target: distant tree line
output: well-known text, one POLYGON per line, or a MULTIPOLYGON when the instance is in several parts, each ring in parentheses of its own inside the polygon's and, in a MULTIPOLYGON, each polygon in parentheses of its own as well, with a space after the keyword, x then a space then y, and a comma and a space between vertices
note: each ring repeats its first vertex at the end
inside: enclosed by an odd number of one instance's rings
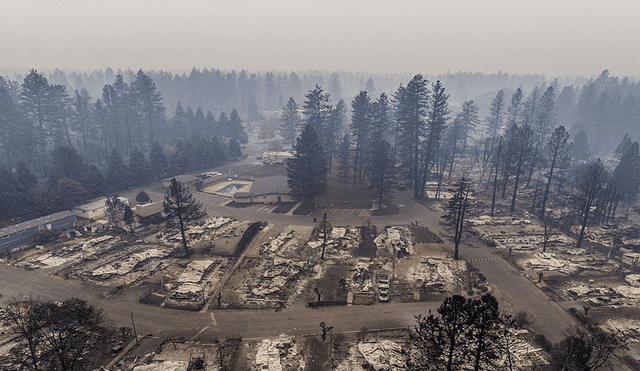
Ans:
MULTIPOLYGON (((289 96, 299 102, 304 99, 303 95, 317 84, 326 88, 335 101, 352 97, 362 90, 368 91, 370 95, 377 95, 383 92, 391 92, 402 82, 409 80, 411 75, 404 73, 378 73, 374 74, 363 72, 333 71, 226 71, 213 68, 193 69, 189 71, 162 71, 147 70, 146 74, 153 79, 162 95, 168 110, 173 110, 179 100, 184 106, 201 107, 205 111, 210 110, 217 116, 221 111, 229 112, 235 107, 243 115, 248 114, 252 105, 260 111, 275 111, 285 104, 289 96)), ((476 72, 457 72, 455 73, 444 73, 428 76, 431 81, 441 80, 448 88, 455 100, 460 102, 477 97, 489 91, 496 91, 504 87, 515 86, 529 87, 543 83, 547 79, 542 74, 514 75, 500 72, 491 74, 476 72)), ((56 69, 47 73, 46 78, 53 84, 65 85, 69 91, 85 89, 93 96, 100 96, 104 85, 112 83, 117 75, 122 75, 127 80, 131 80, 137 71, 106 68, 105 70, 75 71, 56 69)), ((13 69, 0 68, 0 74, 16 81, 22 81, 27 73, 13 69)), ((562 84, 569 85, 584 84, 588 79, 565 79, 562 84)))
MULTIPOLYGON (((135 164, 140 163, 140 153, 147 154, 153 176, 178 174, 179 169, 197 169, 240 155, 239 145, 248 142, 238 110, 216 114, 210 108, 214 90, 236 103, 244 95, 251 120, 259 120, 265 96, 273 100, 269 108, 279 109, 280 125, 277 132, 283 141, 295 147, 304 127, 309 125, 318 139, 321 151, 316 157, 326 162, 327 173, 335 171, 343 183, 371 187, 381 207, 391 193, 391 186, 398 180, 406 181, 416 198, 426 198, 427 182, 436 182, 435 198, 439 197, 443 182, 455 175, 462 178, 473 168, 481 173, 477 188, 484 186, 500 197, 511 196, 511 210, 515 210, 522 190, 534 189, 534 203, 524 206, 543 217, 552 193, 556 202, 562 190, 572 190, 577 176, 572 166, 614 145, 603 147, 601 138, 624 138, 629 144, 639 135, 636 97, 640 89, 637 83, 612 77, 605 70, 598 78, 586 81, 582 88, 561 87, 559 80, 537 85, 537 78, 524 79, 532 88, 500 89, 485 107, 471 99, 453 105, 444 81, 453 81, 458 90, 463 74, 447 75, 433 83, 418 74, 389 94, 379 91, 371 77, 361 80, 364 88, 347 103, 341 86, 344 74, 308 74, 298 85, 295 72, 287 75, 274 73, 256 74, 256 89, 238 93, 244 79, 251 80, 251 74, 193 70, 189 76, 155 72, 152 78, 141 70, 128 75, 129 83, 119 74, 103 87, 101 96, 94 102, 86 90, 76 91, 73 97, 66 95, 65 85, 49 84, 43 74, 33 71, 19 84, 7 79, 0 79, 0 150, 2 161, 14 177, 28 169, 40 179, 56 178, 51 155, 56 148, 73 146, 94 175, 99 168, 108 181, 107 168, 118 169, 113 151, 135 164), (163 89, 191 77, 187 90, 173 90, 176 101, 173 116, 167 120, 164 97, 154 81, 162 81, 163 89), (329 92, 316 83, 302 98, 296 99, 300 88, 314 79, 328 80, 329 92), (202 104, 182 106, 181 100, 191 101, 190 95, 201 94, 202 104), (605 106, 605 102, 617 102, 612 97, 624 97, 625 104, 605 106), (261 99, 253 100, 252 94, 259 91, 261 99), (594 132, 599 140, 589 143, 594 132), (600 104, 598 112, 592 111, 595 103, 600 104), (205 155, 188 155, 194 151, 205 155), (160 152, 166 157, 166 167, 160 152), (629 129, 625 137, 622 129, 629 129)), ((515 82, 515 76, 500 75, 486 81, 515 82)), ((629 203, 638 193, 632 187, 624 193, 629 203)), ((620 202, 613 200, 604 216, 611 215, 620 202)), ((133 166, 134 178, 146 173, 133 166)), ((92 188, 76 179, 88 193, 92 188)), ((474 81, 482 81, 482 76, 472 75, 474 81)), ((218 110, 227 105, 215 103, 218 110)))
POLYGON ((240 145, 248 142, 239 114, 234 108, 228 118, 223 111, 216 121, 210 113, 205 117, 199 108, 194 114, 189 107, 185 110, 178 104, 173 119, 167 120, 161 96, 152 80, 141 69, 129 84, 118 74, 114 82, 104 86, 102 96, 94 101, 86 90, 76 91, 72 96, 67 93, 64 85, 50 84, 42 74, 32 69, 21 84, 0 78, 0 194, 0 220, 30 214, 41 215, 69 208, 87 199, 145 184, 151 180, 217 166, 242 156, 240 145))

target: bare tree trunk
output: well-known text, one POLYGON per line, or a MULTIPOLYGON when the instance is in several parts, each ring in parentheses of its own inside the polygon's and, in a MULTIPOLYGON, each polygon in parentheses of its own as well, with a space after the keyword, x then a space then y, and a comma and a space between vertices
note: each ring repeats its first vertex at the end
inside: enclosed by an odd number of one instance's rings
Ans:
POLYGON ((502 144, 502 140, 501 142, 500 140, 497 154, 496 165, 496 171, 494 177, 493 191, 492 200, 491 211, 490 216, 494 216, 495 203, 498 180, 498 167, 500 159, 501 150, 502 144))

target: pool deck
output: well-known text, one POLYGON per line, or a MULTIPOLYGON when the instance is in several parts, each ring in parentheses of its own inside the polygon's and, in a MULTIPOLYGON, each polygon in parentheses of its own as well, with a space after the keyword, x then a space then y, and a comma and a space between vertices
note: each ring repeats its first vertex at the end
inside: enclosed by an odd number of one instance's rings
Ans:
POLYGON ((203 189, 203 192, 225 197, 233 197, 233 194, 237 192, 247 192, 251 189, 252 181, 238 180, 232 180, 230 181, 225 181, 214 184, 203 189), (232 184, 243 185, 243 187, 239 188, 232 192, 222 192, 220 191, 232 184))

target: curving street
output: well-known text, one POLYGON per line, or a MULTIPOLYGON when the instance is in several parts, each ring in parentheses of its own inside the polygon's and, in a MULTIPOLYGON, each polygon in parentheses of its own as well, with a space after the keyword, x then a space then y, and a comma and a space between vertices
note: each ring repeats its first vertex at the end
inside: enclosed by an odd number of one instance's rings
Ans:
MULTIPOLYGON (((144 293, 135 288, 128 288, 125 293, 107 297, 94 286, 78 281, 66 280, 48 275, 46 270, 26 271, 0 263, 1 294, 4 301, 22 295, 51 300, 58 300, 71 297, 79 297, 99 306, 116 326, 131 326, 132 312, 138 334, 163 333, 178 336, 201 338, 241 336, 247 338, 258 338, 282 333, 299 334, 318 333, 321 320, 334 327, 334 332, 350 332, 365 329, 376 329, 406 327, 415 324, 414 316, 438 308, 440 302, 396 303, 379 303, 368 306, 341 306, 312 309, 300 304, 279 311, 269 310, 212 310, 202 313, 166 309, 140 304, 137 298, 144 293)), ((493 249, 473 238, 465 240, 461 249, 461 258, 470 262, 484 274, 492 285, 494 294, 498 299, 502 310, 512 313, 524 310, 536 317, 532 327, 553 342, 561 341, 565 328, 575 323, 575 319, 542 292, 533 283, 496 254, 493 249)), ((395 201, 403 205, 396 216, 372 217, 364 210, 337 209, 319 210, 308 216, 298 216, 272 213, 262 207, 234 208, 223 206, 230 199, 194 191, 195 197, 202 202, 210 215, 230 216, 242 220, 266 220, 272 225, 271 232, 275 233, 290 225, 314 225, 313 217, 319 218, 326 212, 332 224, 338 226, 357 226, 368 220, 380 229, 389 224, 405 225, 418 221, 421 226, 425 226, 448 242, 447 234, 440 225, 440 213, 414 201, 410 196, 410 191, 396 192, 395 201)), ((163 196, 160 188, 149 187, 144 189, 153 199, 160 200, 163 196)), ((252 244, 257 246, 270 234, 260 234, 252 244)), ((132 190, 122 195, 133 198, 138 190, 132 190)), ((251 166, 247 160, 235 166, 251 166)))

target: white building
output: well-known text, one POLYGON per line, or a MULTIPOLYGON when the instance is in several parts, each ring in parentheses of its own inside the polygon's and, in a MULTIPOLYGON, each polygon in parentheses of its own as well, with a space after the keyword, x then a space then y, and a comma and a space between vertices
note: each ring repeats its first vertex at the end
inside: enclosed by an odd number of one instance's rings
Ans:
MULTIPOLYGON (((72 209, 72 211, 78 218, 91 219, 100 219, 106 217, 107 210, 106 203, 107 198, 101 198, 86 204, 77 206, 72 209)), ((117 197, 120 201, 127 205, 129 204, 129 199, 122 197, 117 197)))

